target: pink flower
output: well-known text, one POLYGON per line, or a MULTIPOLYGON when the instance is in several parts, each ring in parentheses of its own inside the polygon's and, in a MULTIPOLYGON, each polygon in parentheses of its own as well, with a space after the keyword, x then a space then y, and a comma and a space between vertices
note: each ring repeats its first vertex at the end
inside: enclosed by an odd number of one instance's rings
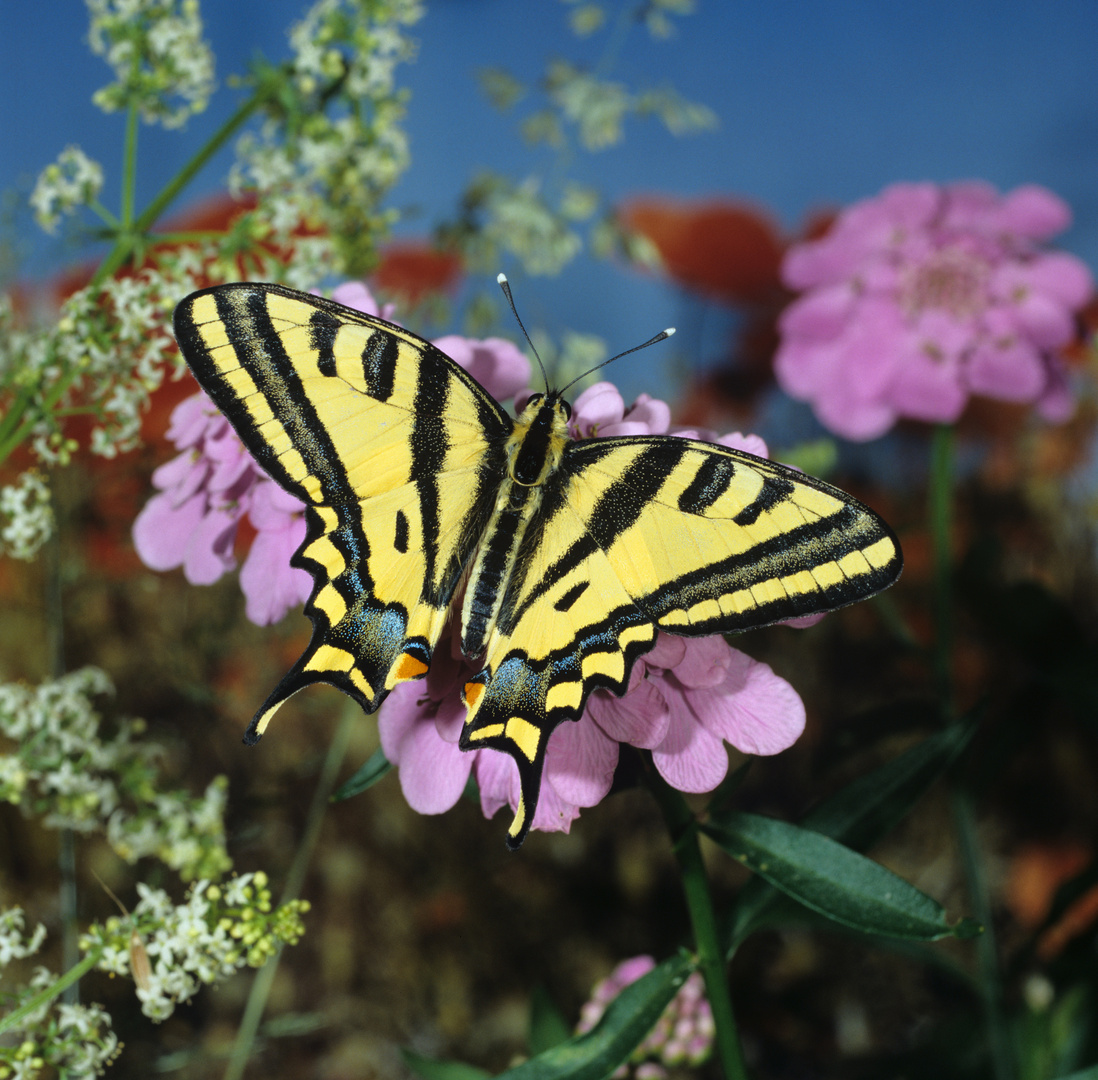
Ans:
MULTIPOLYGON (((732 648, 721 637, 685 638, 660 633, 655 647, 636 662, 626 694, 620 698, 603 689, 593 693, 580 720, 559 725, 548 742, 539 799, 531 827, 539 831, 568 831, 583 808, 596 805, 610 792, 622 742, 651 751, 654 765, 667 782, 681 791, 700 793, 712 790, 726 777, 728 762, 725 741, 745 753, 772 755, 790 746, 804 730, 805 706, 792 687, 767 666, 732 648)), ((437 646, 426 683, 406 683, 395 687, 379 714, 380 739, 387 758, 398 767, 401 786, 409 805, 421 813, 441 813, 456 804, 471 774, 479 787, 483 814, 490 818, 506 805, 516 810, 520 796, 519 770, 510 756, 494 750, 461 751, 457 745, 465 715, 457 690, 478 669, 461 657, 455 640, 446 634, 437 646)), ((666 433, 671 413, 665 403, 642 395, 628 410, 613 384, 599 383, 580 394, 573 405, 572 426, 577 436, 666 433)), ((767 448, 759 437, 734 434, 715 441, 764 456, 767 448)))
POLYGON ((1046 419, 1066 419, 1073 407, 1058 349, 1074 337, 1074 316, 1094 291, 1089 269, 1073 255, 1041 249, 1040 244, 1069 225, 1070 209, 1050 191, 1031 184, 1001 196, 988 184, 969 182, 940 187, 929 183, 896 185, 843 211, 826 237, 790 248, 782 270, 787 285, 804 293, 781 316, 782 341, 774 361, 779 384, 791 396, 811 402, 819 420, 833 432, 853 440, 878 438, 901 417, 947 423, 957 420, 971 394, 1034 404, 1046 419))
MULTIPOLYGON (((645 1040, 631 1054, 628 1063, 611 1075, 615 1078, 627 1077, 631 1067, 636 1080, 660 1080, 668 1075, 666 1066, 699 1065, 710 1056, 715 1034, 715 1025, 700 973, 693 971, 664 1011, 645 1040)), ((653 970, 655 962, 651 956, 640 955, 622 962, 593 988, 591 997, 582 1007, 576 1034, 584 1034, 594 1028, 612 1002, 625 988, 653 970)))

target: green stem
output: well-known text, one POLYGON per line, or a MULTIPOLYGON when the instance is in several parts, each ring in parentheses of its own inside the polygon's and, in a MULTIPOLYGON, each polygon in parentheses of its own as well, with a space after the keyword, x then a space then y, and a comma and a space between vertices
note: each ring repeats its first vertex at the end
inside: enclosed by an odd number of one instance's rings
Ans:
POLYGON ((957 786, 952 793, 952 808, 969 895, 975 917, 983 925, 983 932, 975 940, 978 968, 978 977, 995 1080, 1014 1080, 1015 1072, 1010 1032, 1003 1008, 996 937, 993 927, 990 896, 976 834, 974 810, 969 792, 957 786))
POLYGON ((663 813, 672 841, 673 849, 680 868, 684 893, 695 939, 699 969, 702 973, 715 1025, 717 1049, 726 1080, 747 1080, 730 993, 725 955, 720 946, 716 917, 700 847, 697 821, 680 794, 649 769, 648 783, 663 813))
POLYGON ((136 153, 138 130, 138 110, 136 101, 132 101, 127 112, 126 127, 124 140, 120 218, 122 230, 127 233, 131 230, 134 216, 136 184, 136 153))
MULTIPOLYGON (((980 991, 984 1009, 984 1020, 995 1080, 1014 1080, 1015 1072, 1010 1033, 1003 1008, 996 938, 992 922, 990 896, 976 833, 972 799, 962 780, 956 780, 951 797, 953 813, 963 870, 974 915, 984 928, 975 943, 980 991)), ((954 720, 952 573, 951 543, 954 454, 954 431, 949 425, 937 425, 932 443, 928 510, 933 552, 935 629, 934 674, 943 713, 948 720, 954 720)))
MULTIPOLYGON (((88 288, 99 287, 131 258, 140 239, 193 178, 247 120, 270 97, 270 86, 263 86, 241 105, 182 169, 160 192, 139 216, 133 218, 136 157, 136 114, 132 109, 128 120, 123 178, 122 219, 114 244, 90 280, 88 288)), ((36 387, 24 387, 0 422, 0 464, 29 436, 41 417, 51 415, 51 409, 80 375, 80 368, 63 372, 38 408, 33 408, 36 387)))
POLYGON ((102 946, 93 949, 77 964, 62 975, 54 982, 40 991, 16 1010, 0 1018, 0 1034, 10 1030, 18 1030, 25 1018, 64 992, 69 986, 73 985, 93 968, 101 956, 102 946))
MULTIPOLYGON (((287 875, 280 902, 284 904, 299 897, 320 832, 327 807, 355 725, 361 720, 358 705, 348 699, 339 725, 329 746, 313 796, 304 832, 287 875)), ((277 969, 282 951, 280 946, 278 952, 256 973, 223 1080, 241 1080, 248 1063, 277 969)))
POLYGON ((269 90, 261 89, 253 93, 222 125, 172 180, 168 182, 141 214, 133 220, 127 232, 121 236, 94 274, 89 286, 100 285, 126 262, 133 248, 133 238, 146 232, 194 177, 235 133, 268 98, 269 90))
POLYGON ((933 551, 935 635, 934 656, 934 670, 939 700, 947 716, 952 716, 953 694, 953 675, 952 562, 951 555, 953 464, 953 428, 943 424, 935 428, 932 444, 928 511, 933 551))

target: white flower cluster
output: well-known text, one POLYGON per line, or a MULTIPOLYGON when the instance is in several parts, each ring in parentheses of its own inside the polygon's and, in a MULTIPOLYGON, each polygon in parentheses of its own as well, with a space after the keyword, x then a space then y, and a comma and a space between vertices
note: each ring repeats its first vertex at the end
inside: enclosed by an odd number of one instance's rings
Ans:
POLYGON ((480 231, 469 238, 467 253, 474 266, 498 265, 501 251, 520 259, 526 272, 533 275, 550 275, 559 273, 582 249, 583 242, 579 234, 571 228, 565 215, 549 206, 542 196, 538 180, 532 177, 516 185, 498 176, 481 176, 467 195, 467 202, 477 207, 482 217, 480 231))
MULTIPOLYGON (((112 1029, 110 1015, 98 1004, 68 1004, 52 1001, 25 1018, 24 1038, 16 1045, 0 1047, 0 1080, 36 1080, 40 1077, 55 1076, 82 1080, 103 1074, 118 1056, 122 1046, 112 1029)), ((55 977, 46 968, 39 968, 31 982, 27 996, 51 983, 55 977)))
POLYGON ((115 73, 116 81, 96 92, 92 101, 106 112, 120 111, 135 105, 144 121, 175 129, 183 125, 190 115, 203 111, 214 88, 213 55, 203 36, 198 0, 86 0, 90 15, 89 41, 93 52, 104 57, 115 73))
MULTIPOLYGON (((465 192, 460 220, 440 230, 444 241, 461 250, 474 270, 494 268, 504 253, 517 257, 528 274, 556 274, 582 250, 586 238, 596 255, 624 254, 648 265, 655 261, 655 249, 627 235, 605 208, 596 190, 564 181, 544 190, 537 176, 515 183, 499 175, 481 174, 465 192), (591 222, 585 238, 571 226, 576 222, 591 222)), ((616 146, 624 137, 625 120, 631 116, 656 116, 676 136, 716 126, 716 115, 704 106, 687 101, 669 86, 633 92, 624 84, 590 72, 564 59, 550 61, 542 83, 543 105, 535 104, 519 124, 523 137, 532 144, 542 144, 557 152, 557 168, 548 175, 561 174, 575 143, 592 153, 616 146)), ((607 60, 620 48, 620 34, 630 21, 643 22, 654 37, 665 37, 671 32, 670 16, 690 14, 694 0, 649 0, 623 12, 607 44, 607 60)), ((482 89, 498 108, 506 111, 522 101, 537 102, 532 90, 505 71, 494 68, 480 74, 482 89)), ((564 0, 571 7, 570 22, 574 33, 586 37, 604 28, 608 20, 603 6, 581 0, 564 0)))
POLYGON ((24 473, 13 483, 0 487, 0 519, 6 519, 0 528, 0 553, 19 559, 30 560, 54 532, 54 520, 49 489, 40 471, 33 468, 24 473))
POLYGON ((54 232, 63 215, 70 213, 77 208, 88 205, 97 199, 103 183, 103 170, 100 164, 87 157, 79 147, 69 145, 59 156, 57 161, 47 166, 39 176, 30 199, 38 224, 48 233, 54 232))
POLYGON ((716 127, 716 115, 705 106, 688 101, 670 87, 662 87, 631 94, 623 84, 596 77, 563 60, 550 63, 546 81, 549 97, 565 120, 576 126, 580 142, 587 150, 594 151, 605 149, 620 142, 624 136, 623 125, 627 115, 656 115, 673 135, 679 136, 716 127))
POLYGON ((201 879, 192 886, 184 903, 175 905, 166 892, 138 883, 139 901, 129 920, 110 918, 105 925, 94 925, 81 939, 82 950, 102 949, 96 967, 117 976, 134 975, 144 1014, 157 1022, 169 1017, 177 1004, 193 997, 203 984, 213 984, 245 966, 260 967, 283 944, 295 944, 304 931, 300 915, 309 908, 307 901, 292 901, 273 909, 265 873, 238 875, 219 885, 201 879), (135 961, 135 950, 140 950, 140 966, 135 961))
MULTIPOLYGON (((0 1080, 37 1077, 48 1068, 56 1070, 56 1075, 76 1078, 100 1075, 117 1054, 119 1043, 111 1028, 111 1018, 99 1005, 68 1004, 46 1001, 25 1015, 19 1027, 5 1032, 4 1044, 0 1046, 0 1080), (12 1039, 17 1031, 24 1036, 20 1039, 12 1039)), ((12 960, 25 958, 37 952, 46 937, 45 927, 40 924, 29 938, 24 934, 24 913, 20 907, 0 911, 0 973, 12 960)), ((12 1011, 29 1002, 37 993, 55 982, 57 978, 44 967, 38 967, 24 990, 7 1003, 12 1011)))
POLYGON ((695 9, 695 0, 647 0, 641 7, 641 13, 646 27, 653 38, 662 39, 670 37, 674 30, 669 15, 685 16, 693 13, 695 9))
POLYGON ((147 268, 128 277, 107 279, 100 287, 89 286, 73 294, 64 304, 57 324, 45 331, 13 331, 4 346, 3 364, 18 369, 23 386, 34 387, 34 394, 22 402, 28 423, 33 422, 32 444, 39 459, 49 464, 66 464, 77 445, 62 434, 56 411, 77 406, 97 414, 91 437, 91 451, 110 458, 137 445, 143 408, 150 392, 160 385, 165 373, 179 364, 169 329, 172 306, 177 298, 196 287, 195 276, 201 263, 194 249, 181 251, 164 271, 147 268))
POLYGON ((289 34, 293 53, 288 72, 270 69, 259 78, 277 80, 279 109, 258 133, 248 133, 238 142, 237 159, 229 179, 233 195, 255 194, 259 201, 253 217, 260 229, 255 238, 266 243, 294 249, 291 264, 300 283, 310 283, 331 272, 362 273, 371 265, 378 233, 389 226, 392 216, 379 210, 380 199, 409 164, 407 139, 399 124, 404 112, 404 96, 395 86, 396 65, 412 57, 414 49, 402 28, 415 22, 424 10, 419 0, 318 0, 289 34))
POLYGON ((94 668, 86 668, 33 688, 18 684, 0 685, 0 734, 16 744, 12 753, 0 754, 0 798, 41 816, 47 827, 67 827, 81 833, 103 831, 118 854, 131 863, 151 854, 179 872, 184 879, 218 876, 229 868, 222 817, 226 795, 224 777, 214 780, 200 799, 180 791, 159 792, 160 777, 155 762, 159 747, 135 739, 145 729, 142 721, 119 721, 109 740, 100 732, 100 718, 89 699, 113 689, 104 672, 94 668))
MULTIPOLYGON (((683 16, 693 13, 695 6, 694 0, 644 0, 632 10, 624 9, 621 16, 643 22, 653 38, 662 39, 669 37, 675 31, 669 17, 673 15, 683 16)), ((586 37, 603 27, 607 21, 607 15, 603 5, 582 0, 563 0, 573 8, 569 17, 570 27, 577 36, 586 37)))
POLYGON ((39 924, 29 938, 25 936, 25 919, 23 910, 19 906, 0 911, 0 969, 4 968, 14 959, 23 959, 37 952, 45 938, 46 932, 44 925, 39 924))

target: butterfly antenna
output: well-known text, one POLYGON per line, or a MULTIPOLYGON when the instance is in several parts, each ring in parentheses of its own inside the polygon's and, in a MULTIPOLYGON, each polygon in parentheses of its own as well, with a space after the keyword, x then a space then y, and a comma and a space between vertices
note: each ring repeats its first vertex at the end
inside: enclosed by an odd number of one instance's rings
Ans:
POLYGON ((562 395, 572 386, 581 380, 620 358, 648 347, 664 340, 674 335, 677 330, 673 327, 669 327, 645 342, 615 355, 603 361, 575 378, 558 393, 562 395))
POLYGON ((526 328, 517 311, 508 280, 505 274, 501 273, 497 277, 497 281, 509 303, 514 316, 532 350, 541 371, 546 388, 546 393, 549 393, 549 383, 546 370, 526 328))

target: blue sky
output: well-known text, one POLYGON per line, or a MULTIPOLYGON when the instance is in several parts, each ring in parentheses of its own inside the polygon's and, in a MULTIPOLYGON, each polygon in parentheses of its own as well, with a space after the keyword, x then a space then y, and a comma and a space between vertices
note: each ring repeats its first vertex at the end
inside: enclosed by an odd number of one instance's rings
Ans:
MULTIPOLYGON (((1098 267, 1098 96, 1095 91, 1098 6, 1093 0, 922 0, 699 0, 696 14, 681 20, 671 41, 653 43, 642 30, 633 33, 612 76, 636 88, 668 81, 686 96, 709 105, 721 118, 719 130, 676 140, 653 122, 634 122, 620 148, 576 159, 572 175, 615 200, 638 194, 741 197, 766 206, 790 229, 811 209, 861 198, 896 180, 984 178, 1005 189, 1026 181, 1046 184, 1071 202, 1077 221, 1062 243, 1098 267)), ((481 99, 474 76, 479 68, 498 65, 534 82, 554 55, 591 63, 600 55, 602 39, 578 41, 566 30, 564 5, 551 0, 428 0, 426 18, 413 30, 420 43, 418 59, 401 76, 412 94, 407 121, 414 163, 391 200, 409 215, 401 231, 422 232, 453 210, 462 188, 479 168, 489 167, 520 178, 542 163, 518 138, 513 121, 497 114, 481 99)), ((0 189, 29 193, 35 174, 65 146, 75 142, 107 168, 106 204, 115 199, 122 120, 96 111, 89 96, 109 79, 107 69, 87 48, 84 4, 0 0, 5 30, 0 41, 0 189)), ((530 323, 597 333, 622 349, 693 310, 671 288, 620 268, 583 259, 558 278, 523 280, 518 300, 530 323)), ((231 110, 238 97, 224 82, 258 50, 274 60, 286 54, 285 30, 303 8, 302 0, 206 0, 203 9, 222 87, 207 113, 191 121, 183 134, 142 129, 139 198, 149 198, 231 110)), ((38 277, 62 264, 68 253, 21 222, 19 232, 26 274, 38 277)), ((195 195, 219 189, 230 159, 226 153, 200 178, 195 195)))

